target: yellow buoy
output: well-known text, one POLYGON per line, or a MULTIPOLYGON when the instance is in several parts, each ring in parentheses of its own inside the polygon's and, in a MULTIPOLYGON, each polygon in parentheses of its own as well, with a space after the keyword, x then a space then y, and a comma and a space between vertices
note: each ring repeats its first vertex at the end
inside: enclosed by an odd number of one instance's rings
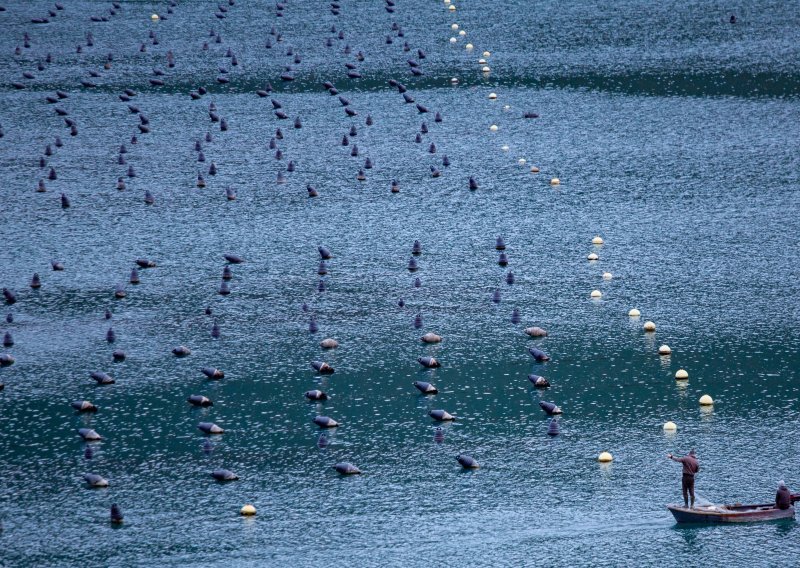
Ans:
POLYGON ((489 99, 493 100, 497 99, 497 94, 493 92, 491 92, 488 96, 489 99))
POLYGON ((629 310, 628 315, 631 317, 639 317, 641 314, 639 310, 635 308, 633 308, 629 310))
POLYGON ((643 330, 647 332, 651 332, 655 331, 656 327, 656 325, 651 321, 646 321, 643 325, 643 330))
POLYGON ((591 295, 592 298, 598 298, 602 297, 602 292, 598 290, 593 290, 590 295, 591 295))
POLYGON ((556 177, 550 179, 550 185, 560 185, 560 179, 556 177))
POLYGON ((699 400, 699 404, 703 406, 710 406, 714 404, 714 402, 712 398, 707 394, 705 394, 701 396, 699 400))
POLYGON ((675 375, 675 379, 678 380, 685 380, 689 378, 688 372, 687 371, 683 369, 679 369, 676 373, 675 375))
POLYGON ((154 13, 154 14, 151 15, 151 20, 156 21, 157 21, 161 18, 160 17, 159 15, 154 13))
POLYGON ((597 460, 602 463, 607 463, 613 461, 613 457, 611 453, 605 451, 603 452, 602 452, 598 455, 597 460))
POLYGON ((587 257, 588 260, 591 261, 595 261, 599 259, 598 255, 595 253, 590 253, 587 257))
POLYGON ((490 57, 491 53, 488 51, 484 51, 482 55, 483 55, 484 58, 486 58, 490 57))
POLYGON ((608 272, 604 272, 602 276, 603 279, 606 280, 611 280, 613 277, 612 273, 608 272))
POLYGON ((669 422, 664 423, 663 428, 664 431, 675 431, 677 430, 677 426, 674 422, 670 421, 667 421, 669 422))
POLYGON ((458 24, 454 23, 451 25, 451 29, 454 30, 454 31, 459 29, 459 28, 458 24))
POLYGON ((494 125, 491 125, 489 129, 493 132, 497 132, 498 130, 498 126, 493 124, 494 125))
POLYGON ((251 516, 256 515, 256 509, 253 505, 249 504, 247 504, 242 507, 240 511, 240 515, 245 516, 251 516))
POLYGON ((469 43, 464 47, 468 50, 472 50, 474 48, 473 44, 469 43))
POLYGON ((668 345, 664 344, 659 347, 658 351, 659 355, 670 355, 671 353, 671 349, 668 345))
POLYGON ((592 240, 592 244, 596 245, 600 245, 604 244, 604 243, 603 239, 599 236, 595 236, 592 240))

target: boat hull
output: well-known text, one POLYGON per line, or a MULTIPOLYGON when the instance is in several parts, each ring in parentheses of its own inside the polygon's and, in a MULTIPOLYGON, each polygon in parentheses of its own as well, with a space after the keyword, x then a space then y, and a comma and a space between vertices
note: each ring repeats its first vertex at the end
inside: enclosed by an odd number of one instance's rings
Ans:
POLYGON ((776 509, 773 504, 757 504, 755 505, 727 505, 689 508, 672 505, 667 507, 673 515, 677 523, 691 523, 714 524, 761 522, 795 517, 795 510, 793 506, 786 509, 776 509))

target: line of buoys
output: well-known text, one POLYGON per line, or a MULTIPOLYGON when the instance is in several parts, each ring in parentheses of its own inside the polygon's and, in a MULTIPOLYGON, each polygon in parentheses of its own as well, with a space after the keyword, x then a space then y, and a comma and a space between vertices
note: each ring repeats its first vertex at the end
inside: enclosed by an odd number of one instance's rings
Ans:
POLYGON ((465 469, 477 469, 480 467, 478 463, 472 456, 464 454, 460 454, 456 456, 456 459, 461 466, 465 469))
POLYGON ((421 357, 417 359, 420 364, 421 365, 426 368, 437 368, 442 365, 436 359, 432 357, 427 356, 425 357, 421 357))
POLYGON ((216 380, 223 379, 225 376, 224 372, 216 368, 210 367, 205 367, 200 370, 207 378, 216 380))
POLYGON ((340 474, 344 476, 355 475, 363 473, 359 468, 352 464, 348 462, 341 462, 334 465, 333 468, 340 474))
POLYGON ((436 421, 453 421, 457 419, 452 415, 446 411, 442 409, 437 409, 429 411, 429 416, 436 421))
POLYGON ((305 392, 304 395, 307 399, 316 401, 321 400, 328 400, 328 395, 324 392, 320 390, 314 389, 316 390, 310 390, 305 392))
POLYGON ((78 434, 86 441, 99 441, 103 439, 94 429, 88 428, 78 428, 78 434))
POLYGON ((231 471, 223 468, 219 468, 212 471, 211 476, 216 480, 222 482, 233 481, 239 479, 238 475, 231 471))
POLYGON ((98 384, 103 385, 114 384, 115 380, 110 376, 106 372, 95 371, 90 374, 91 378, 95 380, 98 384))
POLYGON ((213 406, 213 401, 206 397, 201 395, 190 395, 187 400, 191 405, 204 407, 213 406))
POLYGON ((540 401, 539 405, 546 414, 551 415, 558 415, 562 414, 562 410, 560 407, 553 403, 545 401, 540 401))
POLYGON ((432 384, 427 382, 421 381, 414 381, 413 386, 417 388, 421 393, 426 394, 438 394, 438 389, 432 384))
POLYGON ((535 347, 528 348, 528 350, 532 357, 538 362, 546 362, 550 360, 550 356, 541 350, 535 347))
POLYGON ((321 361, 313 361, 311 364, 312 368, 321 374, 330 374, 334 373, 334 369, 328 363, 321 361))
POLYGON ((93 404, 89 401, 85 400, 81 400, 77 401, 73 401, 71 404, 72 408, 79 412, 97 412, 98 408, 93 404))
POLYGON ((325 416, 316 416, 312 421, 321 428, 327 429, 339 427, 340 423, 333 419, 329 417, 325 416))
POLYGON ((203 432, 207 434, 221 434, 225 432, 225 430, 216 424, 212 422, 202 422, 198 424, 197 428, 203 432))
POLYGON ((89 473, 91 474, 85 474, 83 477, 89 487, 96 488, 104 488, 109 486, 109 481, 99 475, 89 473))
POLYGON ((544 377, 535 374, 531 374, 527 377, 533 385, 537 388, 548 388, 550 385, 549 381, 544 377))

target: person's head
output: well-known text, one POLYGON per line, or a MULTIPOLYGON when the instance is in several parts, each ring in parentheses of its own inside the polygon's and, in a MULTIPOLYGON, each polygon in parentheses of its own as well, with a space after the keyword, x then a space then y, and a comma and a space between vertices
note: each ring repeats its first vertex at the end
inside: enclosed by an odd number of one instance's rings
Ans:
POLYGON ((779 489, 784 488, 786 488, 786 485, 784 481, 782 480, 778 482, 778 487, 779 489))
POLYGON ((696 457, 696 453, 695 449, 691 449, 688 454, 689 456, 696 457))

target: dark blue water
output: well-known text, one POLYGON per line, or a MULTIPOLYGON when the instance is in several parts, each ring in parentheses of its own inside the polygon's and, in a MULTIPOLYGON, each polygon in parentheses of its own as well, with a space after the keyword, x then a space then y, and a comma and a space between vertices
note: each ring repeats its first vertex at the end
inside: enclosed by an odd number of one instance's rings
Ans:
POLYGON ((165 2, 108 2, 4 2, 0 18, 0 284, 16 293, 17 303, 3 306, 1 332, 12 332, 15 363, 0 370, 0 565, 555 565, 690 565, 725 560, 734 565, 794 565, 800 549, 796 521, 727 527, 678 527, 664 505, 680 501, 680 470, 664 456, 697 448, 701 464, 697 494, 712 503, 769 502, 779 479, 800 490, 798 190, 800 183, 800 7, 767 1, 732 7, 706 2, 455 3, 396 0, 393 14, 382 3, 342 0, 339 16, 325 3, 236 1, 235 5, 183 1, 172 8, 165 2), (560 436, 549 438, 540 399, 561 405, 560 436), (457 416, 437 444, 428 410, 443 408, 457 416), (218 295, 225 253, 239 254, 228 296, 218 295), (80 427, 94 427, 104 438, 85 459, 80 427), (205 452, 201 421, 213 421, 226 429, 205 452), (288 120, 276 119, 269 99, 255 95, 270 82, 288 120), (136 258, 152 258, 158 267, 139 270, 141 285, 127 284, 136 258), (318 413, 340 421, 321 449, 318 413), (364 475, 342 479, 331 467, 341 460, 357 464, 364 475), (220 485, 208 474, 220 466, 236 472, 240 480, 220 485), (68 403, 86 398, 99 407, 97 414, 77 415, 68 403), (317 276, 320 244, 333 251, 327 276, 317 276), (459 452, 473 455, 482 468, 464 472, 454 458, 459 452), (417 273, 406 270, 414 239, 423 244, 417 273), (357 114, 351 118, 322 82, 331 81, 357 114), (185 403, 190 393, 207 395, 215 406, 201 410, 185 403), (126 518, 121 528, 108 522, 109 505, 118 502, 126 518), (526 378, 531 372, 548 377, 551 388, 536 392, 526 378), (316 387, 329 393, 327 403, 308 403, 302 393, 316 387), (209 382, 198 369, 208 365, 225 370, 225 380, 209 382), (108 478, 108 489, 87 489, 85 472, 108 478), (411 383, 432 381, 440 394, 422 398, 411 383), (551 362, 536 365, 526 350, 535 345, 552 356, 551 362), (497 235, 506 239, 509 266, 498 266, 497 235), (548 338, 532 340, 522 330, 535 325, 548 329, 548 338), (148 118, 150 133, 141 133, 129 103, 148 118), (424 371, 415 359, 436 356, 442 368, 424 371), (106 371, 117 383, 95 386, 92 371, 106 371), (416 102, 406 104, 389 79, 402 82, 416 102), (334 375, 315 375, 313 360, 330 362, 334 375), (255 519, 237 515, 245 502, 258 507, 255 519), (439 345, 419 342, 428 330, 444 337, 439 345), (179 360, 170 351, 183 343, 193 354, 179 360), (336 337, 341 347, 325 352, 318 342, 336 337), (344 63, 353 63, 363 77, 348 80, 344 63), (702 393, 715 398, 712 409, 698 406, 702 393), (112 350, 125 349, 128 360, 114 364, 112 350), (595 461, 602 450, 615 456, 608 466, 595 461), (55 107, 78 125, 74 137, 55 107), (228 129, 208 117, 211 102, 228 129), (125 284, 127 298, 114 299, 115 284, 125 284), (126 103, 117 98, 127 87, 137 93, 126 103), (195 101, 188 94, 202 86, 210 91, 195 101), (679 426, 673 435, 661 430, 668 419, 679 426), (673 348, 669 358, 656 354, 662 343, 673 348), (687 369, 689 381, 674 380, 677 369, 687 369), (410 57, 425 74, 410 75, 410 57), (287 64, 295 80, 279 80, 287 64), (69 97, 48 104, 57 89, 69 97), (43 287, 27 286, 36 271, 43 287), (198 163, 197 139, 207 160, 198 163), (483 51, 491 72, 481 73, 483 51))

